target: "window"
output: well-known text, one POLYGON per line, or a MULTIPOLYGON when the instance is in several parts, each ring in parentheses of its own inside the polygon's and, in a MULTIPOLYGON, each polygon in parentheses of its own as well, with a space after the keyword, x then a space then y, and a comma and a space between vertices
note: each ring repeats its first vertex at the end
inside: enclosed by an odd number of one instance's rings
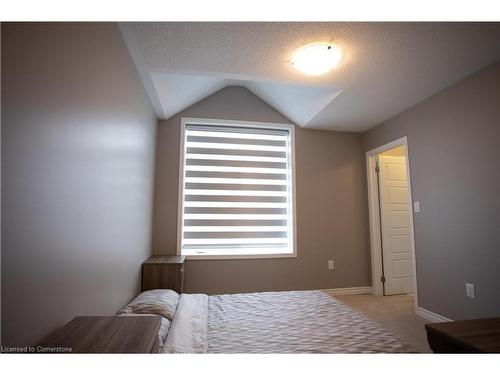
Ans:
POLYGON ((180 169, 178 253, 196 258, 225 257, 283 257, 295 255, 293 148, 294 144, 294 129, 292 125, 209 120, 203 119, 182 119, 180 169))

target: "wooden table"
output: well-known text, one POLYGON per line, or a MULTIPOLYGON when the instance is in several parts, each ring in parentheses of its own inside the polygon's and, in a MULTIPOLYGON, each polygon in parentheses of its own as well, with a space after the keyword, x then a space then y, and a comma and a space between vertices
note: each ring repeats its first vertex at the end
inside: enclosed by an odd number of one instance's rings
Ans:
POLYGON ((175 256, 157 255, 151 257, 144 262, 142 266, 142 276, 141 291, 145 291, 153 289, 172 289, 179 293, 183 293, 184 289, 185 256, 175 256))
POLYGON ((63 327, 42 341, 37 347, 37 352, 47 353, 158 353, 159 349, 158 334, 161 322, 161 316, 78 316, 63 327))
POLYGON ((426 324, 427 337, 430 346, 434 353, 500 353, 500 317, 493 318, 456 321, 441 323, 426 324))

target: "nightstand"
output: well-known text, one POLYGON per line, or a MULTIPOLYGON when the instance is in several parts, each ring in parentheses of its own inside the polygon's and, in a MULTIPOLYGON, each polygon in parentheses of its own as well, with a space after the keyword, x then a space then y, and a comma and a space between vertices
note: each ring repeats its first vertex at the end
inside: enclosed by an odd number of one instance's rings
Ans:
POLYGON ((500 317, 490 318, 445 322, 426 324, 427 338, 430 346, 434 353, 500 353, 500 317))
POLYGON ((158 333, 161 323, 161 316, 78 316, 38 344, 35 352, 42 353, 159 353, 159 342, 158 333))
POLYGON ((141 290, 145 291, 153 289, 171 289, 183 294, 184 288, 185 256, 165 256, 159 255, 157 256, 152 256, 143 263, 142 268, 142 286, 141 290))

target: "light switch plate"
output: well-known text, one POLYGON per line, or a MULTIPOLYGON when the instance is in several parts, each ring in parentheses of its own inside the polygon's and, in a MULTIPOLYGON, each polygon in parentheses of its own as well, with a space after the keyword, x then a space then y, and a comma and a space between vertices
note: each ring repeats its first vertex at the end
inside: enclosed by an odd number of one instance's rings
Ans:
POLYGON ((420 203, 419 201, 415 201, 414 204, 414 211, 415 213, 419 213, 420 211, 420 203))
POLYGON ((466 296, 471 298, 475 298, 475 289, 474 284, 466 283, 466 296))
POLYGON ((329 270, 333 270, 334 268, 334 261, 332 260, 328 260, 328 268, 329 270))

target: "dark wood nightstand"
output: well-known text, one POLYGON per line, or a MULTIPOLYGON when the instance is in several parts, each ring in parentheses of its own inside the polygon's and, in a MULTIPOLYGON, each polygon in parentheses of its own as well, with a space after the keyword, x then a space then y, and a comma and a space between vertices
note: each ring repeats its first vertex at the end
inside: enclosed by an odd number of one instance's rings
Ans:
POLYGON ((141 290, 145 291, 153 289, 171 289, 183 294, 184 288, 185 256, 152 256, 142 264, 142 286, 141 290))
POLYGON ((426 324, 426 328, 429 345, 434 353, 500 353, 500 317, 496 318, 492 318, 469 320, 455 321, 440 323, 426 324))
POLYGON ((36 348, 38 353, 159 353, 158 333, 161 323, 161 316, 78 316, 63 327, 43 340, 36 348))

